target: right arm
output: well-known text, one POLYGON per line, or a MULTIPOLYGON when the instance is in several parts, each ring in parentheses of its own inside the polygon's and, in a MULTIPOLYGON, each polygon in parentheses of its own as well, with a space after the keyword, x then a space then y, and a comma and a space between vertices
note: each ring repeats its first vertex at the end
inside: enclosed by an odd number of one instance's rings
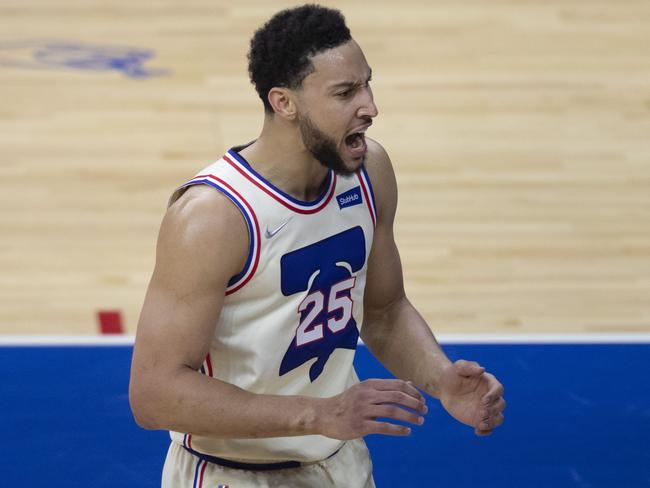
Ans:
POLYGON ((234 205, 222 195, 209 187, 190 187, 169 209, 161 225, 157 248, 156 264, 140 317, 134 349, 129 390, 130 404, 137 423, 144 428, 170 430, 217 438, 255 438, 320 434, 339 439, 350 439, 373 433, 404 435, 409 432, 404 427, 374 420, 378 416, 398 419, 417 423, 417 415, 385 403, 395 403, 422 411, 424 401, 414 387, 400 380, 371 380, 356 385, 339 395, 326 399, 308 397, 254 394, 229 383, 201 374, 198 370, 207 355, 223 302, 228 281, 242 269, 247 257, 248 231, 241 215, 234 205))

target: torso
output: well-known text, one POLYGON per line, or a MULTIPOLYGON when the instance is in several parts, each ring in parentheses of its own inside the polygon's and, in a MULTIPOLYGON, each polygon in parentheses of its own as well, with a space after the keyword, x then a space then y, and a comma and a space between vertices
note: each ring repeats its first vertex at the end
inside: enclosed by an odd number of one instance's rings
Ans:
MULTIPOLYGON (((364 168, 349 178, 330 173, 320 196, 312 202, 302 202, 284 193, 263 178, 235 151, 231 150, 220 160, 206 168, 183 187, 200 184, 211 186, 229 198, 242 214, 249 231, 249 251, 244 269, 228 285, 221 313, 216 323, 210 351, 201 369, 203 373, 238 386, 254 393, 324 397, 337 395, 358 381, 352 363, 363 318, 363 300, 367 262, 372 244, 376 213, 371 185, 364 168)), ((216 439, 172 433, 174 441, 204 453, 225 458, 261 462, 290 460, 309 461, 326 458, 341 446, 340 441, 320 436, 310 436, 264 439, 216 439)))

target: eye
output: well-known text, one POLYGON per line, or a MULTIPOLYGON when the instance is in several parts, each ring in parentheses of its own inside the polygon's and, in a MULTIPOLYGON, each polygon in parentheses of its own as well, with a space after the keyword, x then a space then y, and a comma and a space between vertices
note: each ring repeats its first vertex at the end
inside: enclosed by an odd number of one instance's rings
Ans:
POLYGON ((350 96, 353 92, 353 90, 352 89, 348 89, 341 92, 336 93, 336 96, 342 98, 346 98, 350 96))

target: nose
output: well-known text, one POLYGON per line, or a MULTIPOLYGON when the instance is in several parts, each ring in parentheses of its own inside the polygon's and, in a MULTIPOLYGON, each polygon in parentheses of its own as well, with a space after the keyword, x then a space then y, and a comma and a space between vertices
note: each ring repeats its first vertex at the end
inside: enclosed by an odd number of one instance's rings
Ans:
POLYGON ((368 117, 373 118, 378 115, 378 109, 374 101, 374 97, 371 88, 368 86, 366 89, 366 95, 358 111, 358 117, 368 117))

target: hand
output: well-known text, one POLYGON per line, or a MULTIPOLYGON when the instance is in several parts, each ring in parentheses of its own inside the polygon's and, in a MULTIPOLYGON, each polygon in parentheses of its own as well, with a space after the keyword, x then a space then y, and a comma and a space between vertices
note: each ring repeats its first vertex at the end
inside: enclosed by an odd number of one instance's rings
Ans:
POLYGON ((441 376, 440 385, 440 401, 449 414, 459 421, 475 428, 475 434, 481 436, 492 434, 493 429, 502 424, 504 420, 503 413, 506 403, 503 397, 504 389, 500 382, 477 363, 463 360, 459 360, 445 368, 441 376))
POLYGON ((396 436, 405 436, 410 434, 411 428, 389 422, 377 421, 378 417, 421 425, 424 421, 423 415, 428 411, 424 398, 420 393, 411 383, 400 380, 390 380, 370 379, 354 385, 339 395, 330 398, 324 399, 318 415, 319 424, 318 432, 328 437, 343 440, 349 440, 359 438, 371 434, 380 434, 396 436))

